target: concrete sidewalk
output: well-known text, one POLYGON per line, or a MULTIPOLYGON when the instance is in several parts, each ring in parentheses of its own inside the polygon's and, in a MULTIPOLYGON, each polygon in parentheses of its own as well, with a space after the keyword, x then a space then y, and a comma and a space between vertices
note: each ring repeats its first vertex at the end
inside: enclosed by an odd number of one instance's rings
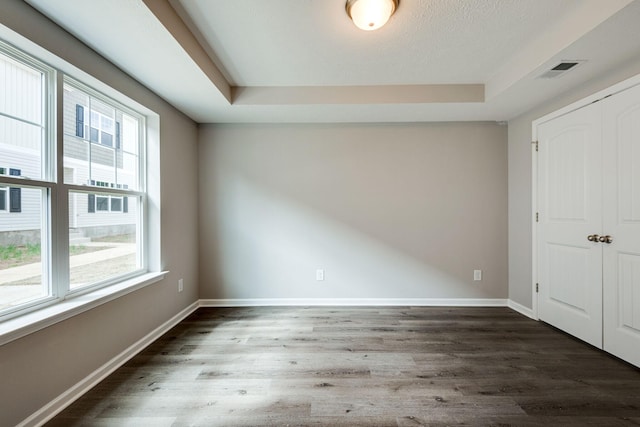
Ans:
MULTIPOLYGON (((88 243, 84 246, 102 247, 106 247, 110 248, 78 255, 74 255, 70 257, 70 267, 72 268, 95 263, 135 253, 137 245, 129 243, 88 243)), ((16 267, 0 270, 0 286, 7 283, 15 282, 34 277, 40 276, 42 273, 41 263, 34 263, 16 267)))

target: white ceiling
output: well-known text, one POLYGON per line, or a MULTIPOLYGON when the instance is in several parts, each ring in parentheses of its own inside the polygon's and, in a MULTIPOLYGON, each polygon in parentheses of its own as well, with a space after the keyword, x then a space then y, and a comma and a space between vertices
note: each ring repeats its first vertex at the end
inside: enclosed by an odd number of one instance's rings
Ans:
POLYGON ((397 11, 384 28, 370 32, 358 30, 345 14, 345 0, 34 0, 26 1, 198 122, 401 122, 463 120, 507 120, 544 101, 640 55, 640 38, 636 35, 640 18, 640 0, 401 0, 397 11), (537 76, 566 58, 588 61, 558 79, 541 79, 537 76))
POLYGON ((502 64, 553 18, 569 13, 582 0, 493 0, 471 1, 449 0, 405 0, 387 25, 377 31, 365 32, 354 26, 344 11, 345 0, 294 1, 278 0, 230 1, 178 0, 172 4, 182 7, 215 55, 220 59, 234 85, 243 86, 386 85, 438 83, 475 83, 486 81, 495 71, 496 64, 502 64))

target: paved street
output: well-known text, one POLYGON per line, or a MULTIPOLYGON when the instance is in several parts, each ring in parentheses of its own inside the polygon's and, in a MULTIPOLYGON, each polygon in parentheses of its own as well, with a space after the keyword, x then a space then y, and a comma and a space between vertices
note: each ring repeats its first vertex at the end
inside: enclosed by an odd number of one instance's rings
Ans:
MULTIPOLYGON (((0 309, 41 295, 43 291, 42 286, 23 283, 33 279, 33 283, 41 283, 41 263, 34 263, 16 267, 0 270, 0 309)), ((89 268, 95 277, 97 271, 98 276, 106 277, 110 276, 110 271, 99 271, 113 269, 117 271, 118 266, 111 265, 110 260, 115 260, 135 254, 135 244, 127 243, 88 243, 84 246, 101 247, 107 247, 108 249, 98 250, 70 257, 70 267, 72 275, 72 287, 77 286, 79 282, 84 282, 81 278, 73 277, 81 267, 89 268), (91 264, 96 264, 96 268, 91 268, 91 264)))

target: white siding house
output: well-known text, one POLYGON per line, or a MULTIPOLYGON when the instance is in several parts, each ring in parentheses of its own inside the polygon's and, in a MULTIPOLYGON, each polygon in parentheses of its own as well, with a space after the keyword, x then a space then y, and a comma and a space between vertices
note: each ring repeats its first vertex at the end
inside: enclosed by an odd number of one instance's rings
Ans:
MULTIPOLYGON (((137 184, 138 141, 139 119, 119 110, 71 85, 64 85, 64 183, 87 186, 87 193, 69 193, 69 226, 90 238, 135 233, 138 204, 136 197, 126 197, 99 193, 114 189, 134 189, 137 184), (93 186, 97 192, 89 192, 93 186)), ((42 159, 47 141, 44 128, 43 83, 42 73, 17 63, 7 56, 0 55, 0 86, 7 89, 0 91, 0 174, 22 177, 27 185, 29 179, 42 179, 42 159)), ((38 243, 43 215, 41 190, 26 188, 0 186, 0 245, 38 243)))
MULTIPOLYGON (((0 174, 5 175, 41 179, 42 128, 43 116, 42 105, 43 101, 42 78, 41 73, 22 65, 3 55, 0 59, 0 79, 3 89, 0 95, 0 135, 0 174)), ((41 199, 39 191, 24 188, 0 186, 0 244, 7 239, 21 243, 25 241, 39 242, 41 199)))

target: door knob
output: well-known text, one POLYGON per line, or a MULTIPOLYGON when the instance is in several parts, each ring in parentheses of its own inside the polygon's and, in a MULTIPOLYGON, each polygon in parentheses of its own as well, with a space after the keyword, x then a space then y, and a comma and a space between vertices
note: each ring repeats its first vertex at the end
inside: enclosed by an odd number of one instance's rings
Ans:
POLYGON ((604 243, 611 244, 613 240, 611 236, 610 235, 606 235, 604 236, 600 236, 598 239, 599 242, 604 243))
POLYGON ((594 242, 598 242, 599 236, 596 234, 592 234, 594 235, 589 235, 587 238, 588 241, 594 242))

